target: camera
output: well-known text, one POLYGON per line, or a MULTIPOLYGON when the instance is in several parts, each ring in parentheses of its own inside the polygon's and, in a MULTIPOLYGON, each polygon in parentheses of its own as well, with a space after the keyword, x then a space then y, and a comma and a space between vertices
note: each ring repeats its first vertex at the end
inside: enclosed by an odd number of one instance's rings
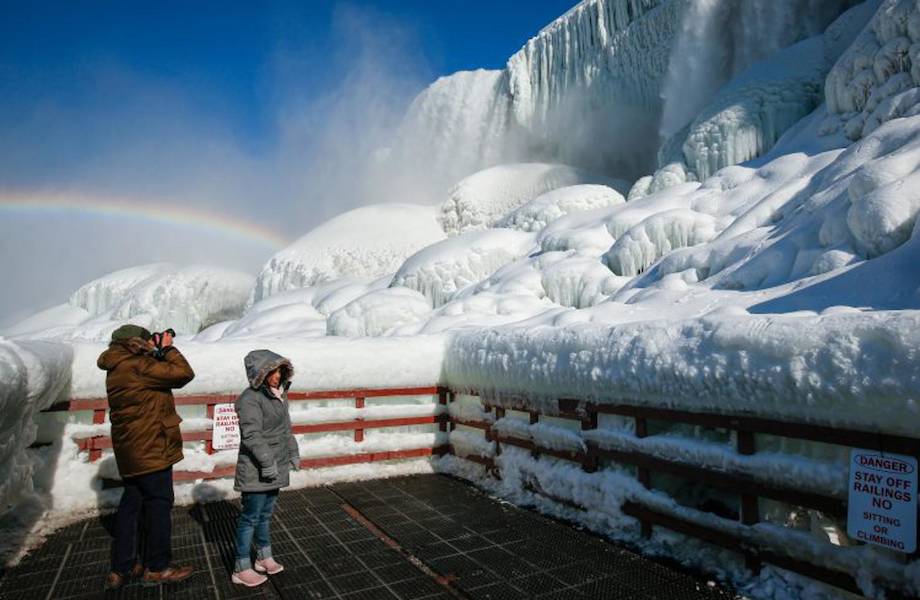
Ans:
POLYGON ((164 336, 168 333, 171 337, 175 337, 176 335, 175 331, 171 328, 168 328, 161 332, 152 332, 151 337, 155 345, 158 350, 162 350, 162 341, 164 336))

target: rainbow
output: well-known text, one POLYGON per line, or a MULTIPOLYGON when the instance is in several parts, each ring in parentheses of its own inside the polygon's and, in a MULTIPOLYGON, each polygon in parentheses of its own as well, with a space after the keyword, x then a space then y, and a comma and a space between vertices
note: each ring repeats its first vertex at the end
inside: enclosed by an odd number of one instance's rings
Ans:
POLYGON ((168 225, 193 227, 226 236, 230 236, 278 249, 285 247, 291 243, 289 239, 274 230, 223 214, 188 207, 178 206, 165 201, 155 201, 149 198, 109 198, 70 193, 53 192, 49 193, 32 192, 28 193, 0 193, 0 212, 23 213, 74 213, 107 217, 149 221, 168 225))

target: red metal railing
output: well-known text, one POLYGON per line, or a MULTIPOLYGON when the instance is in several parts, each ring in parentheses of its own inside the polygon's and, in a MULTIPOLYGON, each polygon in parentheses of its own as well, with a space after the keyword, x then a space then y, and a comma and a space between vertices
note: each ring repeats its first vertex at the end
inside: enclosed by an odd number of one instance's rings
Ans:
MULTIPOLYGON (((840 518, 847 516, 845 499, 803 491, 793 486, 758 480, 748 474, 710 467, 641 451, 607 447, 585 438, 583 450, 561 450, 542 446, 536 441, 495 432, 492 420, 451 417, 444 413, 436 415, 304 424, 294 426, 295 434, 353 430, 355 442, 363 442, 365 429, 438 423, 440 431, 450 431, 450 426, 462 426, 482 430, 486 440, 493 443, 496 457, 505 445, 526 449, 537 461, 542 456, 573 462, 589 473, 596 472, 609 462, 631 465, 636 469, 636 478, 647 488, 653 488, 653 474, 665 473, 738 495, 740 507, 738 522, 747 528, 760 522, 759 500, 763 498, 812 509, 840 518)), ((736 454, 745 456, 756 455, 755 433, 916 456, 920 456, 920 439, 745 416, 693 412, 622 404, 596 404, 576 399, 560 399, 550 417, 575 420, 583 432, 597 429, 599 414, 616 415, 633 419, 635 438, 649 437, 649 421, 695 425, 726 430, 734 433, 736 454)), ((852 574, 820 566, 772 548, 758 546, 753 536, 744 537, 669 514, 638 502, 625 502, 621 511, 640 520, 642 535, 649 536, 656 525, 741 553, 750 569, 756 572, 765 562, 858 594, 862 592, 852 574)), ((495 456, 459 453, 453 444, 442 446, 338 456, 307 458, 300 460, 305 469, 449 454, 483 465, 491 475, 502 477, 495 456)), ((289 393, 290 401, 311 401, 354 398, 355 409, 364 409, 366 397, 437 395, 439 405, 447 405, 455 399, 455 391, 435 386, 414 388, 347 390, 289 393)), ((531 425, 539 422, 543 414, 524 398, 503 397, 496 401, 484 400, 483 405, 495 420, 505 416, 506 409, 527 412, 531 425)), ((54 405, 49 411, 93 411, 93 423, 104 424, 107 405, 105 399, 80 399, 54 405)), ((236 395, 177 396, 176 405, 205 405, 212 420, 215 404, 234 402, 236 395)), ((233 476, 234 466, 222 466, 210 472, 183 471, 174 473, 177 481, 189 481, 233 476)), ((112 445, 109 436, 93 436, 77 440, 81 449, 89 452, 91 461, 112 445)), ((591 510, 568 499, 556 497, 541 489, 538 483, 524 481, 525 488, 581 510, 591 510)), ((211 429, 182 432, 185 441, 205 441, 210 452, 211 429)), ((901 598, 896 592, 888 597, 901 598)))
MULTIPOLYGON (((438 424, 441 431, 446 431, 448 418, 446 414, 420 416, 366 419, 360 416, 350 421, 324 422, 293 425, 294 434, 308 434, 328 432, 353 431, 353 440, 358 443, 363 442, 365 430, 431 424, 438 424)), ((366 398, 437 395, 439 404, 446 405, 448 391, 441 386, 424 387, 339 390, 288 393, 288 400, 292 402, 321 401, 353 398, 355 409, 364 410, 366 398)), ((448 449, 440 447, 364 453, 352 455, 305 458, 300 461, 303 468, 314 468, 445 454, 448 449)), ((109 403, 103 398, 90 399, 73 399, 53 405, 43 412, 67 412, 93 411, 93 424, 104 424, 109 403)), ((208 418, 213 423, 215 405, 234 402, 238 395, 210 394, 200 395, 176 396, 175 403, 180 406, 205 406, 208 418)), ((99 460, 104 450, 112 448, 112 440, 108 434, 74 438, 80 450, 87 451, 91 462, 99 460)), ((175 479, 179 481, 192 481, 202 479, 213 479, 233 476, 235 466, 224 466, 207 472, 189 471, 175 471, 175 479)), ((201 430, 182 431, 183 441, 189 442, 204 441, 208 453, 213 454, 212 438, 213 430, 209 428, 201 430)), ((107 485, 117 485, 116 481, 107 485)))
MULTIPOLYGON (((833 517, 846 518, 848 505, 844 499, 803 491, 797 487, 760 481, 746 474, 692 464, 680 459, 666 458, 638 450, 624 450, 604 447, 589 439, 583 440, 586 450, 561 450, 542 446, 534 440, 498 434, 491 421, 450 418, 450 424, 483 430, 486 440, 494 443, 495 456, 501 455, 502 444, 528 450, 534 459, 546 456, 579 464, 584 471, 594 474, 606 461, 635 466, 637 480, 647 488, 652 488, 652 474, 665 473, 738 495, 740 500, 739 522, 746 527, 760 522, 759 499, 765 498, 800 507, 811 508, 833 517)), ((900 436, 760 418, 653 408, 630 405, 596 404, 575 399, 559 399, 557 411, 547 416, 578 421, 583 432, 597 429, 599 413, 634 418, 634 433, 637 438, 647 437, 649 420, 678 424, 688 424, 733 431, 738 455, 756 454, 755 433, 903 454, 920 457, 920 439, 900 436)), ((638 502, 625 502, 621 512, 640 520, 642 536, 650 537, 653 526, 660 526, 742 554, 749 569, 757 573, 764 562, 858 594, 863 593, 852 574, 816 565, 800 558, 758 545, 753 536, 744 538, 692 521, 667 514, 638 502)), ((522 398, 514 399, 504 398, 495 404, 484 399, 483 405, 498 421, 509 409, 529 413, 530 424, 538 423, 543 414, 522 398)), ((501 478, 501 470, 494 456, 456 455, 484 466, 489 474, 501 478)), ((591 510, 570 500, 553 496, 536 486, 530 486, 531 491, 581 510, 591 510)), ((900 598, 899 593, 891 592, 888 597, 900 598)), ((909 558, 916 560, 920 554, 916 552, 909 558)), ((456 454, 455 446, 451 444, 450 451, 456 454)), ((456 395, 450 392, 449 403, 456 395)))

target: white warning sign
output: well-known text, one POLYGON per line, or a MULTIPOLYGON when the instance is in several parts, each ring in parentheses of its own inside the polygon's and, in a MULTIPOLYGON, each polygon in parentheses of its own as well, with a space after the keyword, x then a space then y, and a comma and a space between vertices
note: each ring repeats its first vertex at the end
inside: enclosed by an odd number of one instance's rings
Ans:
POLYGON ((212 437, 212 447, 216 450, 235 449, 239 447, 240 441, 239 420, 233 403, 227 403, 214 405, 214 415, 212 437))
POLYGON ((882 453, 870 450, 852 449, 850 455, 850 465, 847 532, 854 539, 911 554, 916 549, 917 527, 917 459, 913 457, 882 453))

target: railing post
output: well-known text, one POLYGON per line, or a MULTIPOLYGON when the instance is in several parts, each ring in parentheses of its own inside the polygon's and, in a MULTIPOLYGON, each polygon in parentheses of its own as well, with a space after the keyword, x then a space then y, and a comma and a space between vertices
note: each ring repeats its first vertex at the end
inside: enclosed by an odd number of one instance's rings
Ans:
MULTIPOLYGON (((495 417, 493 422, 505 417, 505 409, 497 405, 494 409, 495 413, 495 417)), ((495 450, 496 455, 501 455, 501 444, 499 441, 498 436, 493 436, 495 442, 496 452, 495 450)), ((490 435, 492 433, 490 428, 490 435)))
MULTIPOLYGON (((438 387, 438 404, 447 407, 449 402, 453 402, 453 392, 448 392, 447 388, 442 388, 438 387)), ((439 425, 439 431, 444 432, 448 432, 450 429, 450 423, 449 419, 442 420, 439 425)), ((449 411, 445 414, 449 415, 449 411)))
POLYGON ((212 434, 212 439, 205 442, 206 446, 206 453, 210 455, 215 453, 213 445, 213 431, 214 427, 215 407, 215 403, 209 403, 206 405, 207 417, 210 421, 210 427, 212 434))
MULTIPOLYGON (((540 413, 537 411, 529 411, 529 421, 530 425, 534 425, 539 423, 540 413)), ((534 459, 538 459, 540 455, 539 451, 538 451, 536 442, 533 442, 533 447, 531 450, 531 457, 534 459)), ((533 440, 533 437, 530 438, 533 440)))
MULTIPOLYGON (((90 462, 94 462, 100 459, 102 455, 102 450, 95 447, 96 445, 96 440, 106 436, 94 436, 91 441, 91 446, 89 452, 89 458, 90 462)), ((106 409, 97 409, 99 408, 93 410, 93 424, 98 425, 105 423, 106 409)))
MULTIPOLYGON (((356 428, 354 431, 354 441, 357 443, 363 442, 364 438, 364 428, 356 428)), ((365 409, 365 397, 355 397, 355 409, 365 409)), ((363 416, 359 416, 355 419, 359 421, 363 420, 363 416)))
MULTIPOLYGON (((642 438, 647 437, 648 433, 647 420, 642 417, 635 417, 635 434, 637 438, 642 438)), ((651 479, 649 470, 647 468, 637 467, 637 480, 646 488, 651 488, 651 479)), ((652 531, 652 523, 646 520, 641 520, 641 535, 645 538, 650 538, 652 531)))
MULTIPOLYGON (((596 446, 592 443, 585 442, 586 449, 585 458, 582 467, 585 472, 590 473, 596 472, 598 468, 598 459, 596 446)), ((598 429, 598 418, 596 409, 593 403, 588 402, 585 406, 586 415, 581 422, 581 428, 582 432, 598 429)))
MULTIPOLYGON (((759 501, 758 496, 750 494, 741 494, 741 504, 740 519, 742 524, 750 526, 759 522, 759 501)), ((756 451, 754 432, 743 430, 736 430, 736 448, 738 453, 742 455, 753 455, 756 451)), ((745 552, 745 563, 747 568, 757 575, 760 572, 762 565, 761 561, 755 556, 745 552)))

